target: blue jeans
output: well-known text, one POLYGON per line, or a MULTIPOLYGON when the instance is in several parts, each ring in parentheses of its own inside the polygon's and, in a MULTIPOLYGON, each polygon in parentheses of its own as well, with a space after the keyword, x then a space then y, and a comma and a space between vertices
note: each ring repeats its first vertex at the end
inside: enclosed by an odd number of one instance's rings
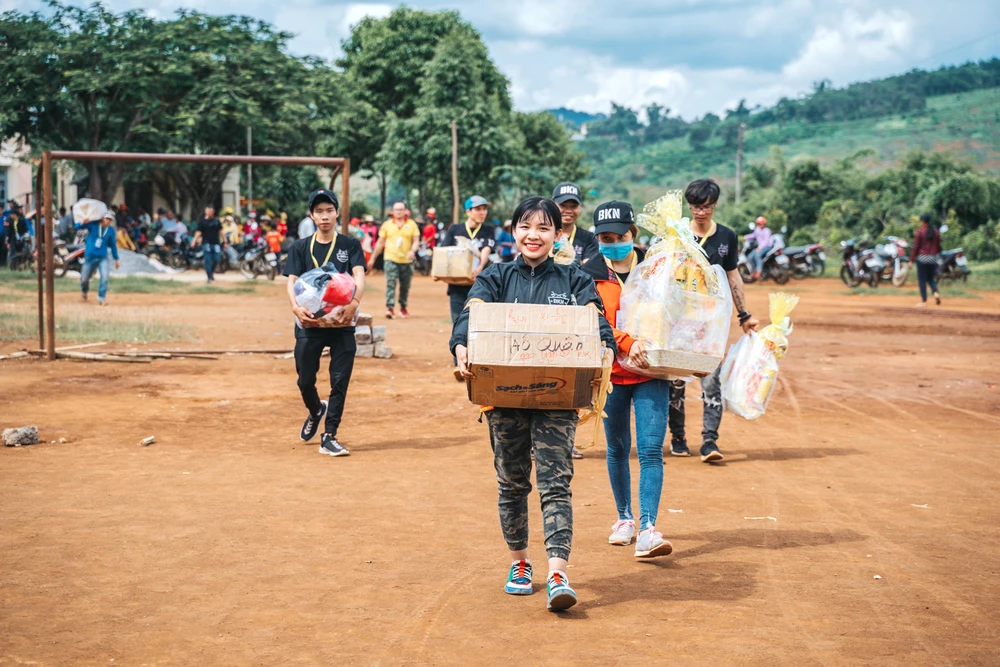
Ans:
POLYGON ((753 273, 760 273, 762 270, 763 259, 769 250, 771 248, 767 247, 765 248, 758 248, 751 252, 750 256, 748 258, 753 273))
POLYGON ((208 279, 209 280, 214 280, 214 270, 221 257, 221 246, 217 244, 203 244, 204 260, 204 265, 208 279))
POLYGON ((107 256, 101 258, 93 257, 85 258, 81 272, 81 291, 85 296, 89 291, 89 287, 90 279, 95 268, 99 270, 99 280, 98 297, 101 302, 106 299, 108 288, 111 269, 110 260, 107 256))
POLYGON ((636 441, 639 463, 639 486, 640 530, 654 526, 657 518, 663 480, 663 446, 666 433, 670 394, 670 382, 665 380, 652 380, 637 384, 621 385, 615 384, 605 406, 606 417, 604 421, 607 444, 607 464, 611 486, 620 520, 634 519, 631 507, 631 485, 629 459, 631 448, 631 414, 633 406, 636 417, 636 441))
POLYGON ((932 294, 938 294, 938 287, 936 277, 938 270, 938 264, 922 263, 918 261, 916 264, 919 289, 922 302, 926 302, 927 298, 927 286, 930 285, 932 294))

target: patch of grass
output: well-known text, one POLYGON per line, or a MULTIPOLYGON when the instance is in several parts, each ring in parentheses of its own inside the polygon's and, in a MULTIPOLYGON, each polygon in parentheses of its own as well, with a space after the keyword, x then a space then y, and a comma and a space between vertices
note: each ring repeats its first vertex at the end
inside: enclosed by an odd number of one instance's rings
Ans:
MULTIPOLYGON (((57 339, 61 342, 94 342, 101 341, 125 343, 140 342, 156 342, 180 339, 185 336, 182 328, 149 320, 137 321, 84 317, 62 317, 56 316, 57 339)), ((0 313, 0 341, 16 341, 28 339, 37 339, 38 330, 37 315, 33 313, 0 313)))
POLYGON ((985 291, 1000 291, 1000 261, 978 263, 970 262, 969 268, 971 272, 965 285, 970 289, 985 291))
MULTIPOLYGON (((147 276, 130 275, 113 278, 109 286, 112 293, 167 294, 238 294, 253 293, 256 287, 254 282, 236 283, 225 287, 213 285, 196 284, 169 279, 165 280, 157 279, 147 276)), ((37 290, 37 283, 34 274, 21 272, 0 271, 0 292, 8 288, 24 292, 32 292, 37 290)), ((79 280, 66 276, 54 280, 56 293, 79 292, 79 280)), ((92 289, 96 289, 99 276, 95 275, 91 282, 92 289)))
MULTIPOLYGON (((919 289, 903 290, 892 288, 883 288, 872 289, 866 286, 850 290, 842 290, 837 293, 843 295, 862 296, 866 295, 883 296, 904 296, 919 297, 919 289)), ((957 298, 966 298, 981 299, 982 296, 974 292, 969 291, 960 287, 953 287, 946 285, 940 285, 940 291, 943 296, 957 298)))
POLYGON ((204 285, 189 287, 186 293, 193 294, 239 294, 254 293, 256 290, 256 283, 248 282, 225 287, 214 285, 204 285))

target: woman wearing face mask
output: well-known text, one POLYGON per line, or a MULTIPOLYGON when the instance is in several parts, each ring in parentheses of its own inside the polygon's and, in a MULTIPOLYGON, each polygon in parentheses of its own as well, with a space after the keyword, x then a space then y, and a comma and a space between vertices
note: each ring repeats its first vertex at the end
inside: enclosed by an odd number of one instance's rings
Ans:
MULTIPOLYGON (((635 558, 648 558, 671 554, 672 546, 655 528, 663 480, 663 444, 666 436, 670 386, 668 381, 641 376, 624 369, 616 359, 612 371, 613 390, 607 399, 605 425, 608 471, 619 518, 612 526, 609 544, 625 547, 636 540, 635 558), (630 416, 634 406, 639 464, 639 533, 636 539, 636 523, 632 508, 630 468, 631 433, 630 416)), ((630 274, 644 258, 643 250, 632 246, 638 232, 631 205, 626 202, 611 201, 599 206, 594 213, 595 231, 604 261, 590 261, 583 267, 593 278, 604 305, 606 320, 616 323, 622 289, 630 274)), ((614 328, 614 334, 619 351, 639 368, 648 367, 645 344, 614 328)))
MULTIPOLYGON (((528 515, 527 496, 531 489, 532 449, 537 467, 536 479, 541 502, 548 566, 548 609, 555 611, 567 609, 576 603, 576 595, 567 582, 566 569, 571 547, 573 522, 570 485, 573 474, 572 452, 577 421, 576 410, 558 410, 496 408, 487 412, 499 492, 498 504, 502 531, 511 554, 512 562, 504 591, 513 595, 530 595, 532 591, 532 570, 528 555, 528 515)), ((463 377, 473 378, 468 369, 468 333, 469 305, 476 302, 593 306, 603 312, 603 307, 590 277, 576 266, 556 264, 550 256, 560 219, 559 209, 553 201, 540 197, 529 197, 518 206, 512 218, 513 233, 520 256, 512 262, 491 265, 479 275, 470 292, 466 305, 455 322, 450 344, 463 377)), ((601 340, 612 350, 616 349, 612 329, 602 315, 599 319, 601 340)))

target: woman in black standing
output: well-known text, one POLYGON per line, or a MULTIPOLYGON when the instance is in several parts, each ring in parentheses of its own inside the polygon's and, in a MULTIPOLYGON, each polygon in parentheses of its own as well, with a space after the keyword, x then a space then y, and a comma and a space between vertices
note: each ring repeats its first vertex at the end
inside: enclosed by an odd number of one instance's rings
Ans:
POLYGON ((929 283, 937 305, 941 304, 936 278, 940 260, 941 246, 941 239, 940 234, 931 223, 931 216, 927 214, 920 215, 921 227, 916 232, 910 258, 911 265, 916 262, 919 287, 921 302, 917 304, 917 308, 926 306, 927 296, 927 287, 929 283))

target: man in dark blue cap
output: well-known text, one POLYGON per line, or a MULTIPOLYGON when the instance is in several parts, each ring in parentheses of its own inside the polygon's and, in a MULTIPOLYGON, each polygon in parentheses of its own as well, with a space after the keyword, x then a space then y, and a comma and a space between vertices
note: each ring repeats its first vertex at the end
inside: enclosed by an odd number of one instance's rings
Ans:
MULTIPOLYGON (((495 227, 484 224, 488 211, 489 203, 483 196, 473 195, 464 202, 467 219, 464 223, 453 223, 447 230, 440 246, 456 246, 456 238, 468 238, 478 253, 478 262, 474 265, 472 277, 474 282, 481 271, 487 267, 490 255, 497 245, 495 227)), ((451 316, 454 323, 464 308, 472 285, 449 285, 447 292, 449 296, 451 316)), ((457 367, 457 360, 453 359, 455 366, 455 376, 457 381, 465 381, 457 367)))
POLYGON ((552 198, 559 207, 562 218, 562 227, 561 232, 556 241, 556 249, 560 247, 562 243, 568 243, 572 245, 576 253, 576 263, 580 265, 596 258, 600 261, 600 249, 596 237, 590 232, 576 226, 576 222, 582 210, 582 196, 580 187, 573 183, 566 182, 558 185, 553 191, 552 198))

